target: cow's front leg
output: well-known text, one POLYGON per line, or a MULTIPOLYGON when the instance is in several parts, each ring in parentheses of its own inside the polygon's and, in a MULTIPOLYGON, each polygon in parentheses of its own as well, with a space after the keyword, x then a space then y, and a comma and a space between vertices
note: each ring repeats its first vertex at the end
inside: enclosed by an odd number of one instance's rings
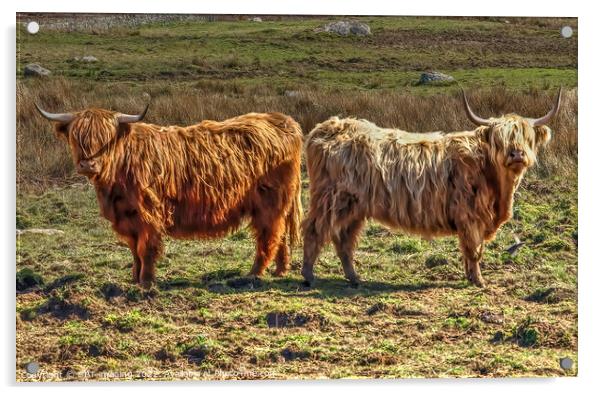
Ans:
POLYGON ((465 227, 459 231, 459 237, 461 249, 462 249, 465 272, 467 278, 470 282, 479 287, 484 287, 485 283, 481 274, 480 267, 480 262, 482 259, 484 247, 484 243, 483 236, 476 225, 465 227))
POLYGON ((287 238, 283 236, 275 258, 276 264, 276 269, 273 275, 277 277, 282 277, 288 272, 290 265, 290 253, 289 248, 286 242, 287 238))
POLYGON ((145 288, 150 288, 155 281, 155 270, 156 262, 163 252, 163 246, 160 234, 156 232, 146 230, 138 237, 137 250, 141 262, 138 283, 145 288))
POLYGON ((141 260, 138 254, 137 247, 137 238, 133 237, 127 237, 126 241, 129 247, 133 257, 132 272, 132 277, 134 284, 139 282, 141 267, 141 260))

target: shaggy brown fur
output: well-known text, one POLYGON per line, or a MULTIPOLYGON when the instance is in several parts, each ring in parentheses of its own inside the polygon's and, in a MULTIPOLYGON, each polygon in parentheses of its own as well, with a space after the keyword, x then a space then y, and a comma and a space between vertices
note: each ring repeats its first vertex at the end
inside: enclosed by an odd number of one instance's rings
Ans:
POLYGON ((322 246, 331 239, 343 266, 345 275, 353 284, 359 281, 353 266, 353 251, 363 224, 370 217, 386 225, 428 238, 454 234, 459 237, 467 278, 480 287, 483 283, 479 265, 483 251, 484 242, 495 237, 497 229, 512 216, 513 195, 526 170, 535 163, 537 150, 550 139, 551 131, 547 126, 532 127, 527 120, 513 114, 490 120, 492 126, 482 126, 473 131, 449 133, 410 133, 394 129, 383 129, 365 120, 332 118, 316 126, 307 137, 306 149, 310 187, 310 209, 303 224, 304 234, 304 260, 302 273, 308 284, 313 281, 313 266, 322 246))
POLYGON ((77 170, 88 176, 95 187, 102 215, 110 221, 118 235, 128 243, 134 257, 133 280, 147 286, 155 280, 155 263, 162 253, 162 236, 168 235, 178 238, 210 238, 221 237, 238 228, 247 217, 255 234, 257 249, 251 275, 262 275, 270 261, 276 257, 276 275, 282 275, 287 271, 290 259, 286 238, 293 244, 298 238, 298 229, 302 214, 300 195, 300 161, 302 138, 300 126, 291 117, 278 113, 251 113, 221 122, 207 121, 188 127, 154 125, 144 123, 118 124, 116 112, 99 109, 88 109, 74 114, 74 119, 66 124, 56 124, 56 133, 68 141, 77 170))

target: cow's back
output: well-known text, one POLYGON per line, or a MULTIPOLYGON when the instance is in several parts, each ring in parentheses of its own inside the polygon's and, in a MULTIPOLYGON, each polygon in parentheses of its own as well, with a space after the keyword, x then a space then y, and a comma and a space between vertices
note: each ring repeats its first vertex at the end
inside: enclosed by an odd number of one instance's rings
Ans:
POLYGON ((341 119, 334 117, 318 125, 309 134, 306 141, 306 151, 312 194, 337 196, 348 193, 350 198, 366 217, 373 217, 388 225, 405 229, 412 232, 430 235, 449 227, 447 216, 447 180, 450 172, 444 136, 440 133, 409 133, 401 130, 380 128, 368 121, 349 118, 341 119))
POLYGON ((231 230, 248 214, 250 198, 260 182, 266 182, 273 171, 286 162, 300 163, 302 144, 302 134, 299 125, 290 117, 277 113, 263 114, 252 113, 221 121, 206 121, 186 127, 164 127, 142 124, 134 127, 126 147, 124 174, 136 184, 144 196, 141 200, 148 203, 149 217, 165 219, 165 227, 175 236, 193 233, 203 234, 207 232, 219 236, 231 230))

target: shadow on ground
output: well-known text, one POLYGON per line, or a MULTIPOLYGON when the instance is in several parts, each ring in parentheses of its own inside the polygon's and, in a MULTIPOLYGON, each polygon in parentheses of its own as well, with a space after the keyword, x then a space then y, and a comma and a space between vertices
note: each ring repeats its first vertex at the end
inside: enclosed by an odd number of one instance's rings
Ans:
POLYGON ((428 281, 413 283, 402 283, 375 281, 368 279, 364 280, 356 287, 352 286, 346 279, 338 277, 328 277, 318 278, 311 287, 305 286, 300 278, 279 278, 266 276, 262 278, 244 276, 241 272, 219 270, 205 275, 200 279, 177 278, 160 281, 156 284, 160 290, 165 291, 181 288, 199 288, 217 294, 249 293, 276 290, 298 296, 303 296, 321 298, 363 296, 387 293, 402 292, 414 292, 437 288, 444 288, 461 289, 470 286, 464 281, 428 281))

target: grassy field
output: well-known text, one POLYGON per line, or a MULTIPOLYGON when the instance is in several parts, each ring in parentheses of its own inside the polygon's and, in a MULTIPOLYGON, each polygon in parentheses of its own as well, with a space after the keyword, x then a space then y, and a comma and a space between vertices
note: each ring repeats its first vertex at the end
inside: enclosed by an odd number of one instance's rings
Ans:
POLYGON ((558 30, 567 23, 577 32, 576 19, 454 18, 365 18, 374 35, 367 37, 341 37, 313 31, 327 20, 306 18, 283 20, 161 23, 96 32, 41 31, 35 36, 18 29, 17 136, 18 151, 17 236, 17 380, 122 379, 169 379, 514 376, 577 375, 577 365, 565 372, 558 364, 561 357, 577 358, 577 38, 563 39, 558 30), (332 114, 365 117, 381 125, 418 131, 467 129, 471 127, 461 111, 457 85, 416 86, 421 71, 428 68, 450 73, 469 91, 476 110, 484 117, 513 111, 532 117, 544 114, 558 85, 566 88, 566 99, 559 117, 553 123, 553 141, 517 192, 514 217, 487 247, 482 269, 488 288, 479 289, 466 282, 455 238, 427 241, 394 232, 372 222, 367 225, 357 251, 357 269, 364 282, 358 289, 348 287, 332 247, 325 248, 315 269, 319 279, 312 290, 300 286, 301 247, 294 248, 292 273, 284 278, 249 279, 245 277, 254 256, 254 244, 246 227, 220 241, 167 240, 165 257, 158 264, 158 284, 148 292, 130 283, 131 252, 113 235, 108 222, 100 218, 93 188, 74 173, 68 152, 50 132, 50 125, 34 112, 34 100, 52 111, 67 111, 94 105, 136 113, 145 104, 144 91, 152 96, 149 122, 187 124, 203 119, 220 119, 250 111, 284 111, 299 121, 305 131, 332 114), (35 61, 54 72, 48 79, 23 79, 22 66, 35 61), (22 367, 31 360, 40 363, 41 375, 28 375, 22 367), (515 243, 514 235, 526 243, 514 256, 505 250, 515 243), (91 54, 100 60, 87 65, 72 58, 91 54), (51 229, 50 234, 33 233, 29 229, 51 229))
MULTIPOLYGON (((323 25, 329 19, 307 19, 296 21, 267 21, 260 23, 245 21, 209 23, 195 22, 145 26, 135 29, 123 29, 104 34, 49 32, 30 36, 22 30, 19 36, 19 48, 22 63, 41 62, 51 70, 65 76, 100 81, 197 81, 224 79, 244 85, 269 85, 274 88, 293 89, 304 86, 362 89, 409 87, 418 79, 419 72, 430 68, 453 73, 459 82, 475 85, 506 84, 511 87, 576 85, 577 37, 567 40, 559 35, 560 27, 568 23, 576 27, 576 20, 542 19, 538 23, 533 20, 513 19, 507 23, 502 20, 479 20, 465 19, 368 17, 361 20, 370 25, 374 35, 365 37, 351 36, 343 37, 326 33, 315 33, 314 29, 323 25), (91 54, 100 61, 84 65, 73 58, 91 54)), ((421 86, 420 91, 434 91, 421 86)))

